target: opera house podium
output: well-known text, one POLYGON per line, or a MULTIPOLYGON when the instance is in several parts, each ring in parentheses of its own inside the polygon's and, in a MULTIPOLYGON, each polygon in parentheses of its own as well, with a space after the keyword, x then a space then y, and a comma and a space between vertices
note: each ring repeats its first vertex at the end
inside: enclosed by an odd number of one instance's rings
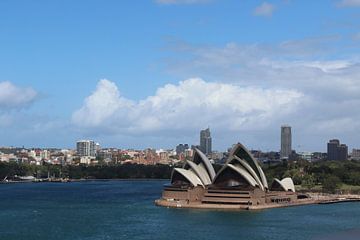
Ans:
POLYGON ((197 208, 240 209, 259 209, 289 205, 298 201, 298 196, 291 178, 275 179, 269 187, 265 174, 257 161, 247 149, 242 144, 238 143, 232 149, 226 162, 222 168, 216 173, 208 158, 199 149, 195 149, 193 157, 191 161, 187 160, 182 168, 174 168, 171 178, 171 182, 165 185, 160 199, 156 200, 155 203, 160 206, 173 207, 197 208))

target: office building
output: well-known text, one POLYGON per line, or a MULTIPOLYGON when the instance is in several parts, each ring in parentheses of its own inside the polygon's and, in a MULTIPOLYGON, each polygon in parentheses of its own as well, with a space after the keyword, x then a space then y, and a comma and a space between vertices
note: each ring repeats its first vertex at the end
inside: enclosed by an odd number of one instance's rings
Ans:
POLYGON ((292 152, 292 140, 291 127, 287 125, 283 125, 282 127, 281 125, 281 144, 280 157, 283 159, 288 159, 289 157, 292 152))
POLYGON ((200 150, 207 155, 211 154, 212 150, 212 140, 210 130, 208 127, 207 129, 203 130, 200 131, 200 150))
POLYGON ((340 141, 337 139, 331 139, 327 144, 327 159, 330 160, 347 160, 348 158, 348 149, 347 145, 343 144, 340 144, 340 141))

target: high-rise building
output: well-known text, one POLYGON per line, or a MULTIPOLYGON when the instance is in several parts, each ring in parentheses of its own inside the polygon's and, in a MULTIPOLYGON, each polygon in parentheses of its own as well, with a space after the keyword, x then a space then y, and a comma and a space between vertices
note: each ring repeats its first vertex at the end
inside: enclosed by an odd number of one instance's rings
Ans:
POLYGON ((94 141, 90 140, 81 140, 76 143, 77 150, 77 154, 80 156, 88 156, 95 157, 96 153, 96 144, 94 141))
POLYGON ((189 149, 189 145, 187 144, 180 144, 176 146, 176 154, 178 155, 185 152, 185 150, 189 149))
POLYGON ((209 127, 208 129, 202 130, 200 132, 200 150, 207 155, 211 154, 212 150, 212 140, 209 127))
POLYGON ((281 147, 280 156, 282 159, 286 159, 289 158, 289 157, 292 152, 292 140, 291 127, 288 125, 285 125, 281 126, 281 147))
POLYGON ((328 155, 327 159, 330 160, 337 160, 338 156, 337 157, 338 153, 337 155, 338 150, 338 146, 340 146, 340 141, 337 139, 334 139, 330 140, 327 144, 327 155, 328 155))
POLYGON ((343 144, 340 144, 340 141, 337 139, 331 139, 327 144, 327 159, 330 160, 347 160, 348 156, 348 149, 347 145, 343 144))

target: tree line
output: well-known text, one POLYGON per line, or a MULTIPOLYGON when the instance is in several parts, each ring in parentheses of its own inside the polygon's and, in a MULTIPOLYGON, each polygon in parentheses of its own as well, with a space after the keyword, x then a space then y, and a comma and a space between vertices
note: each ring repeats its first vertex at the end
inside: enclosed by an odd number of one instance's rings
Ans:
MULTIPOLYGON (((319 190, 319 187, 326 192, 331 192, 333 193, 344 188, 341 187, 345 185, 356 186, 360 186, 360 165, 360 161, 324 161, 310 162, 303 160, 297 161, 288 161, 275 165, 264 165, 263 167, 269 182, 274 178, 281 179, 287 177, 291 177, 293 180, 295 185, 301 186, 301 189, 308 190, 319 190)), ((360 187, 357 189, 360 193, 360 187)))
POLYGON ((16 176, 33 176, 39 178, 58 178, 81 179, 139 179, 143 178, 154 179, 168 179, 171 177, 172 167, 165 165, 158 164, 156 165, 140 165, 134 164, 112 165, 96 165, 92 166, 80 165, 77 166, 73 165, 65 165, 67 166, 45 164, 40 166, 25 164, 10 163, 0 162, 0 180, 2 180, 6 177, 8 179, 12 179, 16 176))
MULTIPOLYGON (((173 166, 159 164, 155 165, 126 164, 118 165, 93 165, 88 166, 84 165, 65 165, 67 166, 45 164, 40 166, 11 162, 10 163, 0 162, 0 181, 5 178, 12 179, 16 176, 34 176, 38 178, 49 178, 47 177, 78 179, 170 179, 173 166)), ((356 161, 327 161, 309 162, 302 159, 297 161, 285 161, 279 164, 264 164, 262 167, 270 185, 274 178, 282 179, 286 177, 291 177, 299 190, 314 191, 336 192, 343 186, 359 186, 358 191, 360 194, 360 162, 356 161)), ((221 168, 221 165, 214 165, 216 172, 221 168)))

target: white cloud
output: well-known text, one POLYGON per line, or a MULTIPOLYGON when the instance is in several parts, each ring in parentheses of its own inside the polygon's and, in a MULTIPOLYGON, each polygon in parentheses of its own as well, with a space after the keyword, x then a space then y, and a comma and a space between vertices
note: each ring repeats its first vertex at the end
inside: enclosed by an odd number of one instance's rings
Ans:
POLYGON ((104 79, 100 80, 93 94, 85 99, 83 107, 75 112, 73 115, 73 121, 77 123, 82 126, 92 127, 100 125, 120 111, 125 109, 127 113, 127 109, 131 108, 133 104, 128 100, 121 97, 117 87, 114 83, 104 79))
POLYGON ((0 82, 0 109, 5 109, 20 108, 26 106, 34 101, 38 95, 36 91, 31 88, 23 88, 16 86, 10 82, 8 81, 3 81, 5 82, 0 82))
POLYGON ((159 88, 154 95, 136 102, 121 97, 117 87, 114 83, 107 80, 101 80, 96 89, 84 102, 84 106, 73 114, 73 123, 80 127, 115 133, 132 133, 136 134, 150 132, 166 132, 181 131, 185 132, 189 129, 193 132, 209 125, 223 132, 235 130, 261 129, 271 124, 273 120, 286 115, 295 110, 304 97, 301 92, 291 90, 270 88, 266 89, 255 87, 243 87, 233 84, 207 82, 198 78, 192 78, 181 82, 177 85, 169 84, 159 88))
POLYGON ((340 98, 346 99, 355 97, 360 99, 360 86, 358 76, 360 73, 360 63, 355 59, 315 60, 310 58, 319 59, 318 55, 322 56, 322 49, 317 54, 313 49, 320 43, 317 41, 311 41, 305 40, 306 44, 298 42, 295 44, 288 42, 286 44, 282 43, 273 46, 269 45, 254 44, 250 45, 240 45, 233 43, 226 44, 224 47, 194 46, 188 45, 186 48, 183 42, 175 51, 180 52, 184 59, 178 57, 175 59, 167 59, 165 68, 170 73, 181 77, 185 77, 190 74, 194 74, 205 77, 211 81, 232 82, 243 86, 284 87, 288 89, 296 89, 309 95, 316 95, 316 97, 328 97, 332 95, 328 100, 331 101, 340 98), (298 45, 303 46, 301 51, 298 52, 298 45))
MULTIPOLYGON (((190 75, 198 75, 210 81, 214 81, 241 86, 246 88, 260 86, 264 88, 281 89, 292 89, 303 94, 301 102, 293 112, 273 120, 273 124, 269 125, 261 137, 267 139, 266 146, 270 142, 278 140, 277 129, 283 123, 288 123, 294 127, 294 131, 302 135, 295 138, 297 143, 312 150, 319 150, 327 141, 326 137, 337 137, 343 139, 355 139, 354 133, 360 131, 360 124, 353 124, 360 121, 360 114, 356 110, 360 104, 360 61, 356 55, 334 59, 333 45, 339 44, 337 36, 282 42, 277 44, 260 44, 242 45, 234 43, 229 43, 223 46, 196 46, 182 42, 174 44, 171 49, 174 53, 174 57, 167 58, 164 67, 168 73, 179 78, 185 78, 190 75)), ((251 131, 244 135, 248 137, 257 132, 251 131)), ((257 144, 258 139, 254 139, 252 143, 257 144)), ((352 145, 356 142, 347 142, 352 145)))
POLYGON ((190 4, 205 3, 210 1, 208 0, 157 0, 155 1, 159 4, 169 5, 174 4, 190 4))
POLYGON ((275 9, 274 5, 271 4, 267 2, 263 2, 262 4, 256 7, 254 11, 254 15, 259 16, 265 16, 267 17, 272 16, 273 13, 275 9))
POLYGON ((338 2, 338 6, 343 7, 360 7, 360 0, 340 0, 342 1, 338 2))

